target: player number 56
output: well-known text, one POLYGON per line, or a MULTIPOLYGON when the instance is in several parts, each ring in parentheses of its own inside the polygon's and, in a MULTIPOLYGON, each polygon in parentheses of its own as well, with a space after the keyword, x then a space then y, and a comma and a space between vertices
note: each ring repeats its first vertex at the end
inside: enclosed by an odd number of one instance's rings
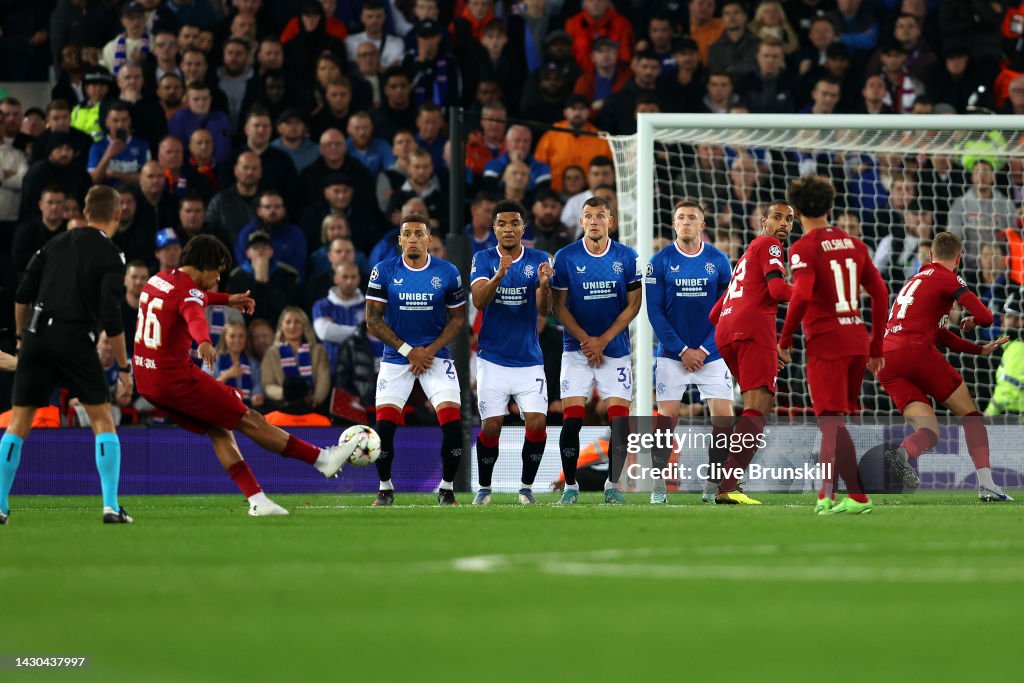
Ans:
POLYGON ((148 348, 154 350, 160 348, 162 341, 162 330, 157 315, 157 311, 161 310, 164 302, 162 298, 155 298, 151 301, 148 293, 144 292, 140 295, 140 304, 134 341, 136 344, 143 343, 148 348))

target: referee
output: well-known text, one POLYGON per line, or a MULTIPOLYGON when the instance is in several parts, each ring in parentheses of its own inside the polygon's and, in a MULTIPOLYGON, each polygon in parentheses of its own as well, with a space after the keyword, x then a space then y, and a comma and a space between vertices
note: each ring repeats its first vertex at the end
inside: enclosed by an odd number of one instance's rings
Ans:
POLYGON ((8 497, 20 460, 22 446, 31 429, 32 420, 37 407, 47 406, 54 385, 62 385, 85 406, 95 435, 95 455, 102 486, 104 523, 133 523, 132 519, 118 503, 120 446, 113 421, 107 384, 96 349, 97 331, 102 325, 114 350, 120 381, 131 387, 132 377, 126 351, 120 304, 123 297, 124 257, 110 239, 117 231, 121 213, 119 193, 107 186, 95 186, 87 193, 84 212, 89 226, 64 232, 47 243, 32 258, 15 298, 16 331, 21 341, 14 382, 12 419, 0 443, 0 524, 6 524, 9 516, 8 497))

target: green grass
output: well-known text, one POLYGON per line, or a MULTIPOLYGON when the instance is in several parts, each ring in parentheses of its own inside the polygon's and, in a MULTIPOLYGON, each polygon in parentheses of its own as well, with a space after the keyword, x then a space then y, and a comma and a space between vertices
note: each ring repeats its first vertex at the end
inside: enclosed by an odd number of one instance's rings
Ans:
POLYGON ((670 495, 671 507, 653 508, 634 496, 629 507, 607 508, 591 493, 575 508, 512 506, 513 496, 498 495, 490 508, 436 508, 434 496, 399 495, 395 509, 370 509, 371 496, 274 496, 293 512, 289 518, 249 519, 240 497, 125 497, 123 502, 137 520, 133 527, 103 526, 96 498, 14 498, 11 525, 0 529, 0 654, 90 655, 90 671, 0 675, 0 680, 205 681, 384 681, 685 679, 762 681, 970 681, 1021 678, 1019 627, 1024 551, 1021 503, 984 505, 967 492, 876 497, 874 515, 855 517, 815 517, 810 496, 767 495, 761 508, 701 506, 696 495, 670 495))

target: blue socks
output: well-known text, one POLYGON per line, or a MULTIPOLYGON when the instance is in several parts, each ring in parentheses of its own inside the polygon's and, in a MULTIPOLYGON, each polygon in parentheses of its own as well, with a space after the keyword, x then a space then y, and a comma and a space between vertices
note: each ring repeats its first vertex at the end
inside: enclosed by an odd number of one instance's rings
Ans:
POLYGON ((108 507, 116 512, 121 510, 118 503, 118 491, 121 451, 117 433, 101 433, 95 436, 95 454, 97 469, 100 475, 104 508, 108 507))
POLYGON ((0 441, 0 511, 9 514, 9 503, 8 498, 20 461, 23 439, 13 434, 5 433, 0 441))

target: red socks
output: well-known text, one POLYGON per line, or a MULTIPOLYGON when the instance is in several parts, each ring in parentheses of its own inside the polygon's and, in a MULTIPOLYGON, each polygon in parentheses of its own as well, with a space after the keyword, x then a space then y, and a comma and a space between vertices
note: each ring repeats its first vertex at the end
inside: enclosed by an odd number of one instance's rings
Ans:
MULTIPOLYGON (((749 465, 757 451, 758 438, 763 432, 765 424, 765 416, 760 412, 750 409, 745 409, 737 421, 735 430, 733 442, 743 447, 738 453, 732 447, 725 465, 726 470, 734 470, 738 468, 746 469, 749 465)), ((735 490, 737 485, 737 478, 733 476, 723 479, 719 486, 720 492, 730 492, 735 490)))
POLYGON ((240 461, 231 466, 227 471, 228 475, 236 484, 245 497, 248 498, 262 491, 262 489, 258 483, 248 465, 245 461, 240 461))
POLYGON ((906 450, 909 458, 915 458, 932 448, 938 443, 938 436, 930 430, 922 428, 907 436, 899 446, 906 450))
POLYGON ((320 449, 298 438, 293 435, 289 435, 288 441, 281 455, 287 458, 297 459, 311 465, 315 463, 320 453, 320 449))
POLYGON ((976 470, 990 467, 990 457, 988 436, 983 416, 977 410, 961 418, 968 452, 976 470))

